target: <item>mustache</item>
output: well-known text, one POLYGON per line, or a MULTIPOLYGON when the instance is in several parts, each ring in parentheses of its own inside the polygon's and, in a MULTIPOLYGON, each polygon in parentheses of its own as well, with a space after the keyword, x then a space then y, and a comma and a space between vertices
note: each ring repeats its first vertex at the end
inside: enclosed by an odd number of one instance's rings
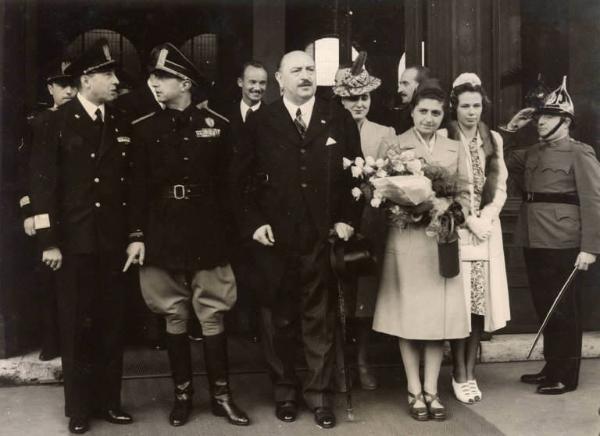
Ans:
POLYGON ((302 80, 298 86, 300 87, 305 86, 311 86, 313 85, 312 81, 308 80, 302 80))

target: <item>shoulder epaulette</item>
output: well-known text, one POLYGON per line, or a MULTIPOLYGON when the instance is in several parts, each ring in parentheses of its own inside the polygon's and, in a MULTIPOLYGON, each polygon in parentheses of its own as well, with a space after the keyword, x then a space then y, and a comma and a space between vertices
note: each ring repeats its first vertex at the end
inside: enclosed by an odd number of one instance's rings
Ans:
POLYGON ((230 123, 229 119, 213 110, 207 106, 203 107, 209 112, 222 120, 227 123, 230 123))
POLYGON ((136 119, 131 122, 131 125, 134 125, 142 121, 151 117, 156 114, 156 111, 155 111, 148 114, 142 116, 136 119))

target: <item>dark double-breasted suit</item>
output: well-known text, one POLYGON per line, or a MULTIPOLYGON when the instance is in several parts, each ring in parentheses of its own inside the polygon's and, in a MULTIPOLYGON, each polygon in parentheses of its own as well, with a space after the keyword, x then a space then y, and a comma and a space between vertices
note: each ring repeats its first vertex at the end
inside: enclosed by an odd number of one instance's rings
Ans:
POLYGON ((356 226, 362 208, 351 196, 353 181, 349 172, 343 170, 343 157, 351 159, 361 155, 358 128, 349 113, 336 103, 316 99, 305 137, 300 136, 283 102, 280 98, 248 119, 246 133, 234 147, 230 184, 238 225, 245 238, 251 239, 254 231, 262 225, 269 224, 273 229, 275 244, 271 248, 254 243, 256 263, 267 284, 261 290, 260 300, 272 310, 275 352, 283 364, 283 371, 279 373, 272 367, 276 401, 295 400, 296 384, 294 369, 294 334, 301 326, 306 360, 309 370, 304 386, 304 397, 310 407, 330 406, 330 381, 333 364, 334 299, 331 292, 327 240, 334 223, 343 222, 356 226))
POLYGON ((35 138, 30 161, 30 190, 38 242, 41 251, 54 247, 59 248, 63 256, 63 264, 57 273, 58 303, 62 361, 65 383, 66 416, 88 416, 95 409, 119 409, 122 365, 122 325, 124 298, 121 272, 126 242, 126 192, 130 139, 127 125, 121 121, 118 113, 106 105, 103 125, 95 124, 78 99, 74 98, 54 112, 44 123, 42 133, 35 138))

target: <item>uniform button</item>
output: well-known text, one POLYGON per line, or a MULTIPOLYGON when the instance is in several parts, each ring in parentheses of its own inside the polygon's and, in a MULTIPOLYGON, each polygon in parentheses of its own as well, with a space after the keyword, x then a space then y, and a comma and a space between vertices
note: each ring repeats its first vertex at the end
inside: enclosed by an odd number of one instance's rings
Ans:
POLYGON ((189 138, 188 137, 184 137, 183 140, 185 141, 189 141, 189 138))
POLYGON ((303 165, 299 168, 303 171, 304 171, 308 168, 307 167, 303 165))
POLYGON ((305 188, 309 185, 306 183, 301 183, 301 185, 299 185, 303 188, 305 188))
POLYGON ((122 205, 125 206, 128 204, 126 202, 122 202, 122 205))
POLYGON ((188 161, 189 159, 190 158, 186 156, 184 157, 183 158, 184 161, 188 161))
POLYGON ((92 159, 95 158, 96 154, 92 152, 90 155, 90 156, 92 159))
POLYGON ((101 182, 100 181, 100 180, 97 176, 95 179, 94 177, 94 182, 97 183, 101 182))
POLYGON ((99 208, 100 206, 101 208, 101 203, 100 202, 96 202, 95 205, 95 207, 99 208))
POLYGON ((120 179, 121 182, 124 182, 125 180, 124 176, 123 178, 122 176, 120 179))
POLYGON ((300 151, 302 154, 306 153, 306 149, 305 148, 301 148, 300 151))
POLYGON ((127 153, 125 152, 123 152, 121 153, 123 157, 125 157, 127 153))

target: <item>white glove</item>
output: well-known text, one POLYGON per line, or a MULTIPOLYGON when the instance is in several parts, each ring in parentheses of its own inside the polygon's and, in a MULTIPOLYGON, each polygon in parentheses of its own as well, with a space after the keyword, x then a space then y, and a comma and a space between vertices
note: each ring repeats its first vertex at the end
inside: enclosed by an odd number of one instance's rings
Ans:
POLYGON ((261 244, 265 246, 272 246, 275 244, 275 240, 273 232, 271 226, 267 224, 265 224, 256 229, 253 235, 253 239, 261 244))
POLYGON ((481 241, 484 241, 488 239, 492 231, 492 221, 489 219, 481 217, 477 217, 471 214, 466 220, 466 224, 469 229, 475 236, 475 237, 481 241))
POLYGON ((343 239, 341 240, 347 241, 351 238, 354 233, 354 228, 351 226, 347 224, 342 222, 339 222, 334 224, 334 230, 338 238, 343 239))
POLYGON ((504 130, 510 132, 515 132, 517 131, 529 123, 530 123, 533 118, 535 112, 535 108, 524 108, 519 111, 510 121, 505 127, 500 127, 504 130))
POLYGON ((574 265, 577 269, 586 271, 590 265, 594 263, 596 260, 597 255, 581 251, 578 255, 576 261, 574 265))

